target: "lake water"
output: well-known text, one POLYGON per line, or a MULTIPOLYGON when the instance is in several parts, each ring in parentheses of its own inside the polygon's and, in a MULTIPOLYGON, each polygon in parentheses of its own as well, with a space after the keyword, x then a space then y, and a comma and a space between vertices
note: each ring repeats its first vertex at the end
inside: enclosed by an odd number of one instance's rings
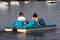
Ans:
POLYGON ((25 4, 22 2, 21 1, 19 5, 13 5, 0 7, 0 40, 60 40, 60 2, 53 3, 52 5, 47 5, 46 2, 42 1, 44 2, 36 1, 38 2, 32 2, 28 4, 25 4), (11 32, 5 32, 1 31, 3 30, 5 26, 9 25, 14 22, 17 18, 19 14, 20 10, 21 11, 23 12, 25 17, 29 20, 31 20, 32 15, 35 11, 37 13, 39 18, 43 18, 46 22, 46 24, 56 24, 57 25, 56 28, 58 29, 55 30, 43 33, 38 33, 40 32, 36 33, 25 34, 21 33, 17 33, 13 32, 15 33, 11 32))

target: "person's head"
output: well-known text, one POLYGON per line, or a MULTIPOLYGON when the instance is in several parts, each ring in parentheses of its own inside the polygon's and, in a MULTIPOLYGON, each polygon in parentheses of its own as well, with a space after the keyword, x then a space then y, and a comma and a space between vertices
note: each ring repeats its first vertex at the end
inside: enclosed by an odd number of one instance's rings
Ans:
POLYGON ((24 16, 23 12, 21 12, 20 11, 19 16, 24 16))
POLYGON ((33 17, 37 17, 37 13, 33 13, 33 17))

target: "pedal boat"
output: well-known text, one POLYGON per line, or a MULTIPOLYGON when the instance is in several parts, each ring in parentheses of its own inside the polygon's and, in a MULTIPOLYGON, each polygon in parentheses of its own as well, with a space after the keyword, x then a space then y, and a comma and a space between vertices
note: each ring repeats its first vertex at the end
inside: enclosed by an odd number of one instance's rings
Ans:
POLYGON ((55 29, 56 28, 56 24, 48 24, 48 26, 42 18, 39 18, 39 19, 42 23, 42 25, 38 24, 36 21, 32 20, 31 20, 26 24, 24 24, 24 22, 17 20, 14 22, 12 22, 14 23, 10 25, 5 27, 4 30, 6 31, 10 31, 10 32, 14 30, 12 29, 16 29, 18 31, 16 32, 21 32, 25 33, 30 32, 40 31, 47 30, 55 29))

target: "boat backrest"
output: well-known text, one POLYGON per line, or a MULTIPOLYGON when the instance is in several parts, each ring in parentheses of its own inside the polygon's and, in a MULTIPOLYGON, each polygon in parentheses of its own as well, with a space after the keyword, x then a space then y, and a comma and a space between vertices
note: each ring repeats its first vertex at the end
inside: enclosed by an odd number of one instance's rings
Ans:
POLYGON ((27 25, 31 26, 32 25, 36 22, 32 20, 29 20, 29 23, 27 25))
POLYGON ((31 19, 27 25, 28 26, 34 26, 39 24, 35 21, 33 20, 32 20, 31 19))
POLYGON ((39 22, 40 20, 42 24, 45 25, 46 25, 46 22, 42 19, 44 18, 38 18, 39 22))
POLYGON ((19 20, 17 20, 11 25, 18 26, 23 26, 24 24, 24 22, 19 20))

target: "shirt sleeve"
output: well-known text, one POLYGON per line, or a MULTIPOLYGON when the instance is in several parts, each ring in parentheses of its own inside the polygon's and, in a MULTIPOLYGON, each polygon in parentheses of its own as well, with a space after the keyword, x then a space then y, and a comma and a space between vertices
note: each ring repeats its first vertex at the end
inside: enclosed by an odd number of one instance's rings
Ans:
POLYGON ((24 18, 24 22, 26 20, 25 16, 24 18))

